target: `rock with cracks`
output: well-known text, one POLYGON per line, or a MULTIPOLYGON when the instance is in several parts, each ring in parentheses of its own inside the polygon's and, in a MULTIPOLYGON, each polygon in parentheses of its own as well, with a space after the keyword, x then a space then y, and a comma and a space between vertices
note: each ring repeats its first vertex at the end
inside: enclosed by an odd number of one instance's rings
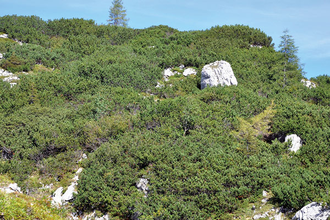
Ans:
POLYGON ((226 86, 237 85, 238 83, 230 64, 228 62, 224 61, 216 61, 216 62, 205 65, 202 70, 201 77, 201 89, 203 89, 209 86, 211 87, 220 85, 222 86, 226 86))
POLYGON ((295 216, 291 219, 294 220, 327 220, 330 216, 330 210, 329 206, 328 208, 323 207, 320 203, 314 202, 311 203, 305 206, 295 214, 295 216))

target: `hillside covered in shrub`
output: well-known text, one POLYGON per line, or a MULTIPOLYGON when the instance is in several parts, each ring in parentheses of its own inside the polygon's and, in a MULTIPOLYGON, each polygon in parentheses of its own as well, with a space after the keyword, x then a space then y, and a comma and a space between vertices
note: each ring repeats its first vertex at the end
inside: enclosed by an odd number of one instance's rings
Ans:
POLYGON ((42 185, 66 186, 80 165, 84 168, 78 181, 77 192, 71 202, 74 210, 84 212, 97 210, 116 219, 127 219, 136 216, 140 219, 231 219, 253 203, 257 202, 264 190, 272 193, 271 203, 276 206, 296 210, 313 201, 330 203, 329 191, 330 187, 330 77, 322 76, 312 79, 317 88, 308 88, 301 83, 303 72, 298 62, 287 67, 287 57, 276 49, 271 38, 260 30, 242 25, 213 27, 207 30, 183 32, 163 25, 142 29, 137 29, 95 24, 93 20, 73 19, 63 19, 44 21, 36 16, 25 17, 13 15, 0 17, 0 34, 8 34, 8 39, 0 38, 1 68, 18 75, 20 79, 14 87, 0 79, 0 173, 19 184, 28 195, 39 197, 42 185), (218 60, 230 62, 238 82, 238 86, 212 87, 201 90, 201 71, 203 66, 218 60), (163 81, 163 71, 169 67, 180 70, 179 65, 196 69, 197 74, 186 77, 178 74, 170 77, 169 81, 163 81), (289 143, 284 143, 283 137, 296 133, 302 140, 302 148, 296 153, 288 151, 289 143), (149 191, 147 197, 135 187, 141 178, 147 179, 149 191), (84 152, 89 158, 77 163, 84 152))

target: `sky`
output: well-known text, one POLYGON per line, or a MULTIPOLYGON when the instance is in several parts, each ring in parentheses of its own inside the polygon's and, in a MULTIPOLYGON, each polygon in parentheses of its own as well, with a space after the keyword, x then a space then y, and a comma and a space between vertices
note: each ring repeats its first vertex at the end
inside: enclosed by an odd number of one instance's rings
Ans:
MULTIPOLYGON (((205 30, 217 25, 233 25, 238 24, 260 29, 262 31, 272 38, 277 50, 284 30, 288 29, 298 49, 297 55, 304 66, 305 76, 307 78, 316 77, 320 75, 330 75, 330 0, 226 0, 166 0, 162 1, 158 0, 122 0, 124 7, 127 11, 128 27, 141 29, 156 25, 167 25, 180 31, 201 30, 205 30)), ((66 18, 77 18, 92 19, 98 24, 106 24, 109 17, 109 9, 112 4, 112 0, 59 0, 55 1, 33 0, 0 0, 0 16, 16 14, 26 16, 35 15, 40 17, 44 20, 66 18)))

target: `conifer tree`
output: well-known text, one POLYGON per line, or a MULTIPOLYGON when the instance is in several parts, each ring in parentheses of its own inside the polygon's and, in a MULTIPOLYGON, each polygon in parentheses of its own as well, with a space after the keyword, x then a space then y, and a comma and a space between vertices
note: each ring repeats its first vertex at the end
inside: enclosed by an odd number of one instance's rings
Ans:
POLYGON ((279 51, 282 53, 283 57, 283 78, 284 82, 283 86, 284 88, 287 83, 287 79, 295 77, 297 73, 301 73, 302 68, 300 64, 299 58, 297 57, 298 47, 295 46, 295 42, 291 35, 289 35, 289 33, 288 29, 287 29, 283 31, 284 36, 280 36, 282 40, 279 46, 279 51))
POLYGON ((126 17, 126 8, 125 10, 123 4, 122 0, 113 0, 112 5, 110 8, 109 13, 109 18, 108 22, 110 24, 108 25, 128 27, 127 26, 128 19, 126 17))

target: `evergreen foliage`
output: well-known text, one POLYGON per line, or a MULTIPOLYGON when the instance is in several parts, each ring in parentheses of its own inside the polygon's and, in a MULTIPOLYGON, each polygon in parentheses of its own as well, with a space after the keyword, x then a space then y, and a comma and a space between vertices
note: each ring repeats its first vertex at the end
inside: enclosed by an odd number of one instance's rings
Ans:
POLYGON ((122 0, 113 0, 112 5, 110 8, 109 13, 109 19, 108 21, 110 25, 117 26, 127 27, 127 23, 128 19, 126 17, 126 10, 124 9, 122 0))
MULTIPOLYGON (((298 209, 311 201, 330 202, 329 192, 330 186, 329 148, 330 124, 330 76, 320 76, 312 80, 318 85, 310 90, 299 81, 303 78, 292 36, 285 35, 279 51, 275 50, 271 38, 258 29, 240 25, 213 27, 207 30, 182 32, 164 25, 141 29, 134 29, 112 25, 96 25, 93 20, 73 19, 64 19, 45 21, 35 16, 0 16, 0 32, 7 33, 10 39, 0 42, 0 52, 5 54, 0 63, 1 67, 19 74, 20 78, 17 85, 11 88, 9 84, 0 80, 0 173, 5 174, 33 195, 38 189, 32 180, 32 176, 38 176, 38 182, 46 181, 64 185, 78 167, 77 162, 83 152, 88 154, 88 159, 81 162, 84 169, 79 178, 78 191, 72 203, 77 211, 90 211, 97 210, 109 214, 111 218, 127 219, 138 215, 140 219, 233 219, 241 208, 260 199, 263 190, 271 191, 273 196, 270 202, 276 206, 298 209), (217 60, 226 60, 232 65, 239 86, 231 87, 214 87, 200 90, 201 70, 203 66, 217 60), (177 74, 166 82, 161 79, 164 69, 172 67, 178 71, 181 64, 197 69, 197 75, 185 77, 177 74), (295 133, 303 139, 303 147, 296 153, 289 152, 287 143, 283 143, 283 136, 295 133), (147 197, 135 187, 141 177, 149 180, 149 192, 147 197), (24 42, 21 47, 11 38, 24 42), (163 87, 155 88, 158 81, 163 87)), ((13 201, 0 194, 0 205, 7 206, 13 201)))

